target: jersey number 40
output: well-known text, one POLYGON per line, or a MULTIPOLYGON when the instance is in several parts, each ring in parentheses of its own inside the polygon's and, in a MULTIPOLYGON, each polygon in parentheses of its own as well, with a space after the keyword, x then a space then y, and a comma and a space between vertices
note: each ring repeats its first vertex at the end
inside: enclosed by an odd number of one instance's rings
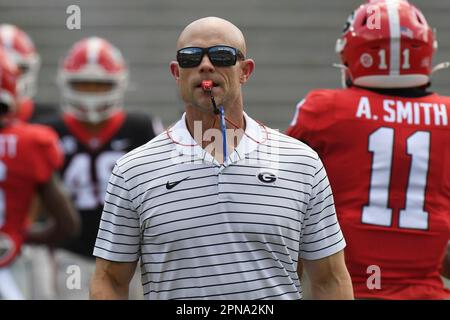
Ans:
POLYGON ((88 210, 95 209, 103 205, 104 199, 109 178, 115 163, 125 152, 106 151, 99 154, 96 158, 86 153, 81 153, 74 155, 64 173, 63 178, 65 185, 69 190, 73 197, 77 209, 82 210, 88 210))

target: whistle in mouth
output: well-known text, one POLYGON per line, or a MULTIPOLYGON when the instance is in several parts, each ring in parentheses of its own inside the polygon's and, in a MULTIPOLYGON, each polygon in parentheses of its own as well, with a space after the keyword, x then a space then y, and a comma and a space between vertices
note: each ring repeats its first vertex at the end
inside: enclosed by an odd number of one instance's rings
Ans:
POLYGON ((208 91, 208 92, 212 91, 213 85, 213 81, 211 80, 202 80, 201 86, 204 91, 208 91))

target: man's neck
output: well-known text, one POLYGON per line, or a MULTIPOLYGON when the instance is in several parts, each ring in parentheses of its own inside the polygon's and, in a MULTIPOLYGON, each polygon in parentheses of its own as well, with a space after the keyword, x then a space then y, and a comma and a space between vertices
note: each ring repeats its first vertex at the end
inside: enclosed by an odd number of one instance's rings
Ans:
MULTIPOLYGON (((212 110, 209 112, 205 112, 194 106, 186 106, 186 125, 191 135, 200 146, 207 151, 220 163, 224 163, 221 123, 221 116, 214 114, 212 110)), ((246 125, 242 105, 237 105, 236 107, 226 108, 225 113, 227 133, 227 156, 229 156, 237 146, 242 138, 246 125)))
POLYGON ((372 91, 382 95, 394 96, 406 98, 418 98, 427 96, 433 94, 433 92, 427 91, 427 86, 407 88, 394 88, 390 89, 382 88, 376 88, 360 87, 356 86, 356 87, 372 91))

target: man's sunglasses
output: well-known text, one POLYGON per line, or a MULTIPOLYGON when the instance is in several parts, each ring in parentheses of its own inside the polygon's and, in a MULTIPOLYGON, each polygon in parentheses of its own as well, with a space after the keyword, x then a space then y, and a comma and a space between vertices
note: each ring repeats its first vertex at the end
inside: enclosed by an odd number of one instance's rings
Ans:
POLYGON ((224 45, 217 45, 208 48, 194 47, 189 47, 183 48, 177 51, 177 60, 181 68, 190 68, 197 67, 201 62, 205 54, 206 54, 213 65, 219 67, 227 67, 235 65, 238 58, 244 60, 245 58, 243 54, 239 49, 232 47, 224 45))

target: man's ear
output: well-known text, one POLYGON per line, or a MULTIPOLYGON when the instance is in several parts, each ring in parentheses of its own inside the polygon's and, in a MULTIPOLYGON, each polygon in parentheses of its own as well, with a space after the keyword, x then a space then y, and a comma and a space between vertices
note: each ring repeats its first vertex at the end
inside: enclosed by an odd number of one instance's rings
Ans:
POLYGON ((178 83, 180 75, 180 69, 177 61, 171 61, 169 65, 170 71, 172 75, 176 81, 178 83))
POLYGON ((243 61, 242 60, 241 65, 242 73, 240 77, 240 83, 243 84, 248 81, 248 80, 253 72, 253 71, 255 67, 255 63, 253 59, 247 59, 243 61))

